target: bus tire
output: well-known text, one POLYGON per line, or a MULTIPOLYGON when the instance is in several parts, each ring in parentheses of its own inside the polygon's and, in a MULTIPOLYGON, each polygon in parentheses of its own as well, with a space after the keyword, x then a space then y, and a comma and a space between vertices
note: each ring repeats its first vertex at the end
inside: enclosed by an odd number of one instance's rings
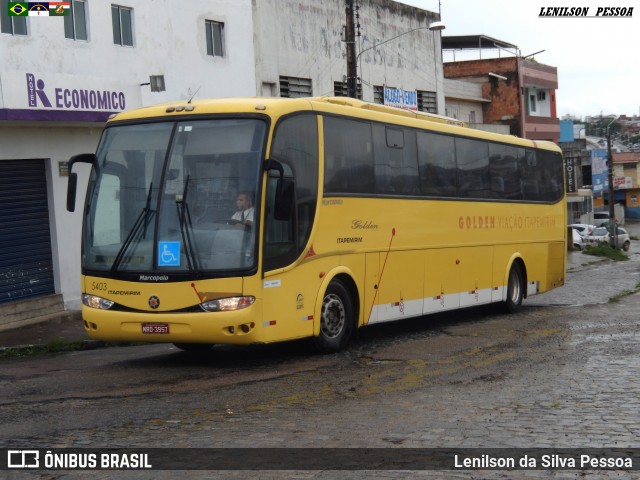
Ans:
POLYGON ((183 351, 193 353, 206 352, 212 349, 213 345, 211 344, 186 343, 185 343, 174 343, 174 346, 183 351))
POLYGON ((508 278, 507 287, 507 295, 505 303, 505 306, 508 313, 515 313, 520 310, 524 296, 524 277, 521 265, 517 262, 514 262, 511 267, 508 278))
POLYGON ((350 340, 354 326, 355 316, 353 302, 350 293, 343 283, 338 280, 332 280, 328 286, 323 298, 320 316, 320 328, 319 335, 313 339, 317 350, 322 353, 336 352, 344 348, 350 340))

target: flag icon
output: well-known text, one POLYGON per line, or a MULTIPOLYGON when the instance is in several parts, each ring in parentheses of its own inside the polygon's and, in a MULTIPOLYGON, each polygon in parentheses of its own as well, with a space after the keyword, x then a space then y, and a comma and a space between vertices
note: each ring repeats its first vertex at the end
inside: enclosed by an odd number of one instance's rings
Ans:
POLYGON ((29 16, 49 16, 49 7, 48 2, 28 2, 28 8, 29 12, 28 13, 29 16))
POLYGON ((49 6, 49 16, 66 16, 70 15, 71 2, 57 1, 48 2, 49 6))
POLYGON ((28 16, 28 2, 8 2, 8 16, 28 16))

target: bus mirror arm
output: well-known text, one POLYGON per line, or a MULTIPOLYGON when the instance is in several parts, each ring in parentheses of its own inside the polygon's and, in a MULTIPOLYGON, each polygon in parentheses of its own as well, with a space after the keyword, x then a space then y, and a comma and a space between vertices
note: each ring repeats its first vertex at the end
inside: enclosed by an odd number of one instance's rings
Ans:
POLYGON ((274 159, 267 159, 264 163, 264 168, 265 172, 268 172, 272 170, 276 170, 278 171, 280 175, 281 180, 284 176, 284 168, 280 162, 274 159))
POLYGON ((71 212, 75 212, 75 206, 77 186, 77 174, 72 171, 74 163, 87 163, 97 167, 95 154, 89 153, 74 155, 69 161, 68 168, 68 178, 67 201, 67 211, 71 212))

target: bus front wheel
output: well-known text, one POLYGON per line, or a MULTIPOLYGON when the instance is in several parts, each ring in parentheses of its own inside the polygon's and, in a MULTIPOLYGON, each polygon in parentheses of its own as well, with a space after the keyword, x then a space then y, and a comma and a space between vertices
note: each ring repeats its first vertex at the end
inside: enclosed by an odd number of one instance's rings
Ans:
POLYGON ((514 262, 511 267, 508 278, 507 291, 507 296, 505 304, 506 310, 510 313, 515 313, 520 309, 524 295, 524 277, 522 269, 519 263, 514 262))
POLYGON ((350 339, 354 326, 354 309, 352 300, 349 291, 340 280, 333 280, 329 285, 324 295, 321 308, 320 321, 320 331, 318 336, 314 338, 314 342, 317 349, 323 353, 335 352, 340 350, 345 347, 350 339))

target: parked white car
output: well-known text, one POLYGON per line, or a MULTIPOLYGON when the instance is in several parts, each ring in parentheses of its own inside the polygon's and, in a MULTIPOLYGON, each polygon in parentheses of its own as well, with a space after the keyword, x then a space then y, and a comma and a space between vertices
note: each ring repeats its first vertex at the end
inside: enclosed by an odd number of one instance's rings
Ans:
MULTIPOLYGON (((585 243, 589 245, 596 245, 601 242, 610 243, 610 234, 607 227, 598 227, 592 231, 592 233, 584 238, 585 243)), ((617 248, 621 248, 625 251, 628 251, 630 246, 630 237, 627 231, 621 227, 617 227, 616 234, 616 244, 617 248)))
POLYGON ((602 226, 604 223, 608 223, 610 218, 608 212, 601 211, 599 212, 594 212, 594 224, 597 228, 598 227, 602 226))
POLYGON ((576 228, 571 228, 572 234, 573 249, 576 250, 582 250, 584 247, 584 240, 582 236, 576 228))
POLYGON ((569 225, 569 226, 578 231, 579 234, 584 237, 585 236, 590 234, 596 227, 595 225, 584 224, 576 223, 578 224, 573 224, 569 225))

